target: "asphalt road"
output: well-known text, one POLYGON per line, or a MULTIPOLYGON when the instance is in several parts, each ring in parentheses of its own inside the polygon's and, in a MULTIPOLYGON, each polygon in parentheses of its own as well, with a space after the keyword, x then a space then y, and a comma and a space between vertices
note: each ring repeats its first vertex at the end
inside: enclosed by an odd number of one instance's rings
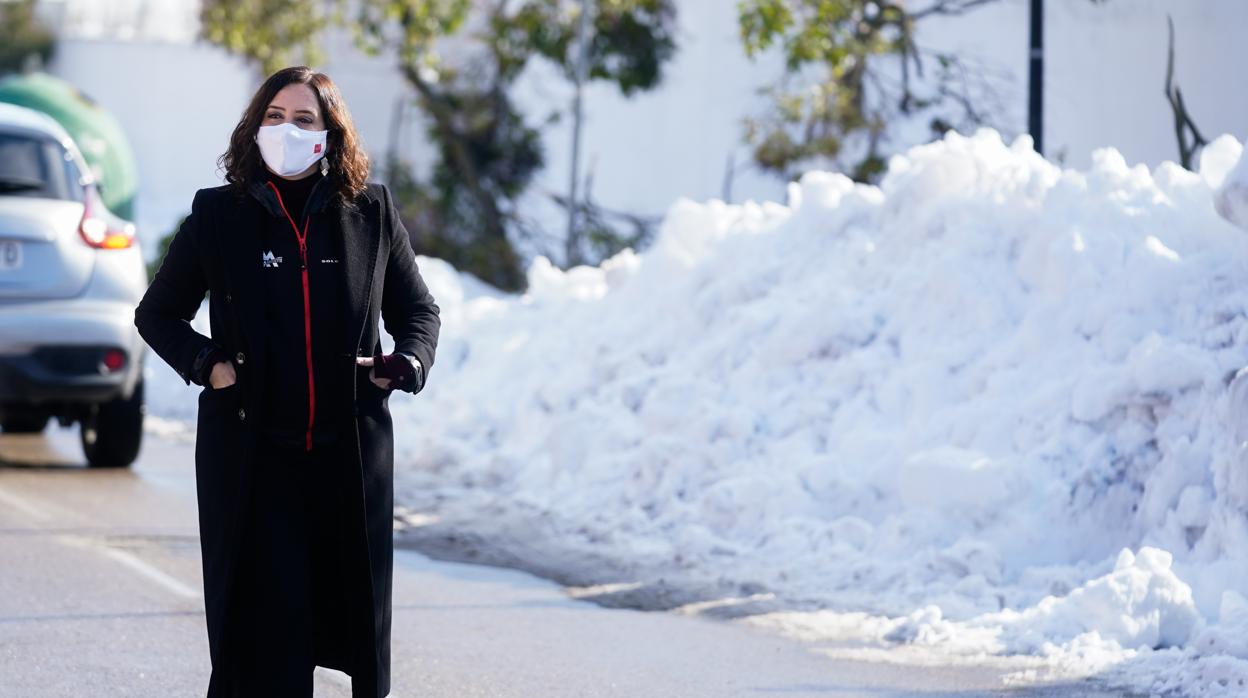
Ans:
MULTIPOLYGON (((191 444, 184 438, 148 434, 140 461, 129 471, 94 471, 82 466, 75 429, 52 428, 40 436, 0 435, 0 698, 203 696, 209 669, 203 614, 191 444)), ((513 570, 432 560, 411 551, 397 550, 395 564, 393 632, 393 697, 633 697, 816 696, 841 698, 907 696, 1115 696, 1087 685, 1003 692, 999 673, 990 668, 914 668, 828 660, 798 643, 725 621, 665 613, 605 608, 576 599, 559 585, 513 570)), ((316 669, 316 696, 350 696, 349 682, 342 673, 316 669)))

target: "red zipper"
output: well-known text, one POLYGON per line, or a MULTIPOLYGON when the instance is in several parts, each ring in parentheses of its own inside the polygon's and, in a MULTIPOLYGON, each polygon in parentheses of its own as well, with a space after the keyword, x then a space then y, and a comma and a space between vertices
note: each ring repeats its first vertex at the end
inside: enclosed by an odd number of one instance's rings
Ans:
POLYGON ((306 217, 302 234, 287 210, 276 186, 271 181, 266 183, 275 193, 283 212, 294 231, 299 244, 300 253, 305 337, 305 352, 308 380, 308 417, 305 441, 305 451, 310 451, 312 446, 312 432, 315 410, 315 395, 312 358, 309 286, 306 239, 307 231, 310 220, 310 215, 306 217))

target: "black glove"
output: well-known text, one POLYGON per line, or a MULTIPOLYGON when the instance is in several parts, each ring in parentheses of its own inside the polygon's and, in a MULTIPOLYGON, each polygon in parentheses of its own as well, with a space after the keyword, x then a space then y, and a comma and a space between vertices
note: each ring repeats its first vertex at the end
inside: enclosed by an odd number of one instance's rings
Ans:
POLYGON ((390 379, 390 388, 400 388, 410 392, 417 392, 422 382, 422 371, 419 362, 412 357, 400 353, 386 354, 378 353, 373 357, 374 363, 374 375, 379 379, 383 378, 390 379))

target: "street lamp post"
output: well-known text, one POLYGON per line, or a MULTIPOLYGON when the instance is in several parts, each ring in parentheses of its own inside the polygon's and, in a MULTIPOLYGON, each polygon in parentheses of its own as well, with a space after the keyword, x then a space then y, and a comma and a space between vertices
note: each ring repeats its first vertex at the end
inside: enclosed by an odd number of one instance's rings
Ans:
POLYGON ((1030 33, 1028 130, 1033 140, 1035 150, 1040 154, 1044 153, 1043 144, 1043 0, 1030 0, 1030 33))
POLYGON ((578 188, 582 122, 583 118, 582 103, 583 84, 586 80, 589 60, 589 41, 591 0, 582 0, 577 35, 577 54, 575 70, 575 87, 573 107, 572 149, 568 206, 567 235, 565 242, 565 266, 570 267, 581 262, 580 247, 580 232, 578 188))

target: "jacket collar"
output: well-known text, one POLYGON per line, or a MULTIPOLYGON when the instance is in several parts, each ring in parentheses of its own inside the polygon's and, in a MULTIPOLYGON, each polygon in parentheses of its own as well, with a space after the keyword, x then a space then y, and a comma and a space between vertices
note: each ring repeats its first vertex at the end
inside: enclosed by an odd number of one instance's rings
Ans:
MULTIPOLYGON (((257 199, 263 208, 272 216, 281 218, 285 216, 281 204, 272 188, 266 184, 266 179, 263 175, 250 180, 247 185, 247 191, 253 198, 257 199)), ((331 170, 316 183, 309 194, 305 209, 306 213, 313 214, 328 206, 333 189, 332 181, 336 178, 336 174, 331 170)))

